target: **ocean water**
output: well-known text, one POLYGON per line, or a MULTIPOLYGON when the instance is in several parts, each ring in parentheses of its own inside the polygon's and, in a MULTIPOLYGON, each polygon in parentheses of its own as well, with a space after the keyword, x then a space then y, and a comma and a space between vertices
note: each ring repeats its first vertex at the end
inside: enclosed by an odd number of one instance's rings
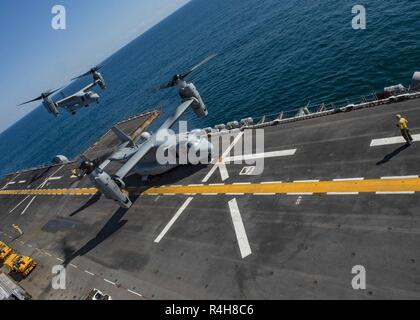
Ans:
MULTIPOLYGON (((49 163, 56 154, 63 154, 70 158, 82 153, 116 122, 134 114, 161 107, 165 113, 152 129, 157 127, 180 102, 175 89, 155 93, 151 88, 170 79, 173 74, 184 71, 211 53, 218 53, 217 57, 191 76, 209 108, 210 114, 206 119, 199 119, 189 110, 184 117, 191 127, 204 127, 252 116, 259 116, 297 108, 311 101, 328 102, 359 96, 398 83, 409 84, 413 72, 420 69, 420 0, 381 0, 357 1, 314 0, 194 0, 184 7, 110 57, 102 71, 109 88, 105 92, 95 89, 101 96, 101 103, 82 110, 75 117, 64 113, 59 119, 54 119, 40 107, 0 135, 0 174, 49 163), (351 28, 351 7, 356 4, 363 4, 367 11, 367 29, 356 31, 351 28)), ((63 91, 68 94, 82 87, 90 78, 74 83, 63 91)))

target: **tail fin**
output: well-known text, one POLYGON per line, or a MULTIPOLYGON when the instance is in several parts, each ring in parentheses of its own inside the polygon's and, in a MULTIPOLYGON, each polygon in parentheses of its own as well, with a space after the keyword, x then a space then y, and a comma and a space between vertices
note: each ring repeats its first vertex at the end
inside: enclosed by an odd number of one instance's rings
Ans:
POLYGON ((126 134, 121 130, 117 127, 115 126, 111 128, 111 129, 116 136, 117 136, 119 140, 123 143, 129 142, 132 146, 134 145, 134 141, 126 134))

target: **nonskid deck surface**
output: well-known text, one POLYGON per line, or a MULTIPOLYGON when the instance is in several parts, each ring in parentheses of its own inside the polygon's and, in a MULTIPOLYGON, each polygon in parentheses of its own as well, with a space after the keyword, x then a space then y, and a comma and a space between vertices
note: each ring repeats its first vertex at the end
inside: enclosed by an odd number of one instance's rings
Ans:
MULTIPOLYGON (((0 239, 10 243, 20 251, 35 258, 40 264, 32 275, 21 283, 36 299, 82 299, 93 287, 110 294, 114 299, 270 299, 293 298, 306 299, 345 298, 364 299, 387 298, 420 298, 419 277, 420 216, 419 203, 419 165, 420 147, 415 143, 408 148, 398 139, 399 133, 395 125, 395 113, 401 113, 408 118, 414 135, 420 133, 419 99, 265 128, 264 171, 259 175, 244 175, 244 168, 253 165, 224 163, 234 156, 233 152, 225 155, 220 162, 206 166, 183 166, 152 180, 150 184, 141 183, 138 176, 132 175, 126 179, 135 204, 128 210, 121 209, 111 201, 98 196, 87 178, 80 180, 71 176, 70 170, 78 164, 58 166, 8 176, 0 185, 0 239), (65 264, 67 272, 67 290, 51 290, 52 266, 65 264), (352 268, 357 265, 365 266, 367 276, 367 290, 356 291, 352 287, 352 268), (17 224, 26 232, 18 240, 10 225, 17 224)), ((241 144, 243 137, 240 131, 232 133, 232 141, 241 144)))

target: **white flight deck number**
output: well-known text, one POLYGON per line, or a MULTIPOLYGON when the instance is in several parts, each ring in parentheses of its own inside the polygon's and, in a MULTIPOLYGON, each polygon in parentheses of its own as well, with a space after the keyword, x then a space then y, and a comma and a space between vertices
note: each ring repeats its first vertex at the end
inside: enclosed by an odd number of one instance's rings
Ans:
POLYGON ((51 12, 54 16, 51 21, 51 25, 54 30, 65 30, 66 28, 66 10, 64 6, 62 5, 54 5, 52 8, 51 12))

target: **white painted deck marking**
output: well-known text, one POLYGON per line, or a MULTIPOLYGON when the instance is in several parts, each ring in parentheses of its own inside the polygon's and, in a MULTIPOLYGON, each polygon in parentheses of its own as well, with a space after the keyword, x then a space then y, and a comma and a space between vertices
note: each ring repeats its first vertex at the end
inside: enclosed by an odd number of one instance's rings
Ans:
POLYGON ((36 196, 34 196, 30 201, 28 204, 21 213, 22 216, 27 210, 28 210, 30 206, 36 198, 36 196))
POLYGON ((320 180, 295 180, 294 183, 309 183, 316 182, 320 182, 320 180))
MULTIPOLYGON (((373 139, 371 142, 370 147, 382 146, 396 144, 404 144, 406 143, 405 139, 401 136, 397 136, 393 137, 378 139, 373 139)), ((412 135, 413 140, 416 141, 420 141, 420 134, 414 134, 416 135, 412 135)))
POLYGON ((327 195, 359 195, 359 193, 357 192, 328 192, 327 195))
POLYGON ((228 157, 225 158, 224 161, 226 163, 238 161, 244 161, 260 159, 265 158, 270 158, 279 157, 290 156, 295 155, 297 149, 292 149, 288 150, 283 150, 271 152, 260 153, 243 155, 228 157))
POLYGON ((247 236, 243 222, 237 203, 237 202, 235 198, 230 201, 229 200, 229 205, 232 221, 234 226, 235 232, 237 239, 242 258, 244 259, 252 253, 247 236))
POLYGON ((268 196, 272 196, 277 194, 275 193, 254 193, 253 195, 260 196, 258 195, 268 196))
POLYGON ((63 178, 64 177, 60 176, 58 177, 51 177, 47 180, 52 181, 59 180, 63 178))
POLYGON ((377 195, 387 195, 404 194, 415 194, 415 192, 413 191, 404 191, 394 192, 392 191, 388 192, 384 191, 386 192, 376 192, 377 195))
POLYGON ((84 272, 90 275, 94 276, 95 274, 91 272, 90 272, 87 270, 84 271, 84 272))
POLYGON ((104 278, 104 281, 114 286, 116 286, 116 283, 113 282, 109 280, 104 278))
POLYGON ((256 167, 254 166, 246 166, 240 171, 239 175, 252 175, 252 174, 255 170, 256 167))
POLYGON ((136 292, 129 289, 126 290, 131 293, 140 297, 142 297, 142 295, 136 292))
POLYGON ((295 196, 296 195, 313 195, 313 193, 309 193, 299 192, 301 193, 297 192, 299 193, 287 193, 287 195, 295 196))
MULTIPOLYGON (((60 171, 64 166, 65 165, 62 165, 43 182, 36 188, 39 189, 44 188, 45 185, 52 179, 54 179, 54 175, 60 171)), ((21 215, 25 214, 25 213, 29 208, 37 196, 34 196, 30 201, 23 211, 22 210, 21 215)), ((10 213, 14 210, 28 198, 27 196, 23 201, 11 211, 10 212, 10 213)), ((61 180, 61 177, 60 178, 61 180)))
POLYGON ((362 181, 365 179, 362 177, 358 178, 350 178, 334 179, 332 180, 338 182, 343 181, 362 181))
MULTIPOLYGON (((240 132, 235 138, 231 144, 224 152, 220 158, 216 160, 216 161, 211 169, 202 181, 204 183, 206 183, 217 169, 219 168, 221 172, 221 174, 226 174, 227 174, 227 170, 222 173, 222 170, 226 169, 226 167, 220 169, 220 165, 223 164, 225 158, 242 137, 244 133, 240 132)), ((224 180, 223 181, 227 179, 229 176, 226 179, 226 175, 224 180)), ((222 179, 223 179, 223 175, 222 175, 222 179)))
POLYGON ((189 197, 178 210, 176 213, 163 230, 155 240, 154 242, 157 243, 159 243, 163 238, 172 226, 183 212, 187 207, 189 204, 193 199, 192 197, 189 197))
POLYGON ((399 179, 416 179, 420 177, 417 175, 410 175, 408 176, 392 176, 382 177, 380 178, 384 180, 399 179))
POLYGON ((3 186, 1 190, 5 190, 9 185, 9 184, 13 184, 15 183, 15 179, 16 179, 22 174, 20 173, 19 173, 10 180, 12 181, 10 181, 3 186))

